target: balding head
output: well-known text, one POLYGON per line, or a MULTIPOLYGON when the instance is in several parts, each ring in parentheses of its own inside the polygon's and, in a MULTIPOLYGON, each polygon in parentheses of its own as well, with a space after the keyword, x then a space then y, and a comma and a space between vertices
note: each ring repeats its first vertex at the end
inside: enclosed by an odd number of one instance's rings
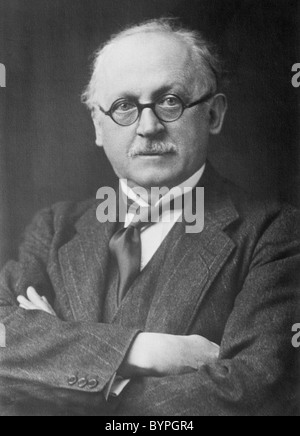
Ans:
MULTIPOLYGON (((177 58, 178 64, 182 61, 183 56, 186 63, 185 73, 191 75, 197 83, 199 90, 216 92, 218 88, 222 73, 219 59, 215 52, 214 48, 205 40, 199 32, 181 28, 173 19, 161 19, 149 21, 125 30, 114 36, 97 51, 95 58, 91 80, 83 95, 83 101, 91 110, 99 103, 99 99, 101 92, 106 87, 102 80, 106 70, 106 76, 109 69, 109 61, 115 58, 115 63, 126 58, 133 63, 138 54, 138 47, 142 47, 142 53, 146 56, 153 54, 153 50, 167 52, 170 46, 175 53, 174 47, 177 46, 177 49, 180 53, 177 58), (156 40, 157 44, 146 44, 150 40, 156 40)), ((142 57, 140 57, 140 66, 142 61, 142 57)))
POLYGON ((139 97, 141 88, 145 92, 150 87, 157 90, 161 93, 170 85, 176 84, 181 86, 181 91, 187 98, 191 98, 193 94, 201 95, 201 90, 207 86, 198 80, 196 68, 191 61, 191 52, 188 46, 184 43, 171 35, 167 35, 160 33, 152 33, 150 34, 140 33, 123 38, 111 47, 110 50, 103 54, 96 76, 96 86, 93 94, 95 102, 101 101, 104 105, 109 105, 120 96, 128 95, 139 97))

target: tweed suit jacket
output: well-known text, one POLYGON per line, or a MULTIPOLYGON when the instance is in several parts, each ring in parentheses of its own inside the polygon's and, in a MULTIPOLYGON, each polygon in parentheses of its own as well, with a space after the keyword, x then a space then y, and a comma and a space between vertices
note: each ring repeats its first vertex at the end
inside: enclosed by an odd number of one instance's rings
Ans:
MULTIPOLYGON (((199 186, 205 187, 205 224, 203 233, 189 234, 185 232, 185 223, 177 223, 168 237, 172 244, 156 280, 154 293, 142 330, 180 335, 198 334, 220 345, 220 358, 215 362, 187 375, 159 378, 141 378, 133 380, 116 402, 104 403, 103 390, 122 362, 141 327, 123 317, 121 322, 104 323, 102 314, 106 293, 106 278, 110 266, 108 243, 115 229, 112 223, 100 224, 96 218, 96 203, 92 201, 77 204, 70 202, 60 203, 39 213, 27 230, 20 251, 19 260, 9 262, 1 273, 0 284, 0 322, 6 326, 7 347, 0 350, 0 406, 8 403, 10 412, 30 396, 38 403, 46 391, 59 412, 85 414, 152 415, 280 415, 296 413, 296 357, 291 342, 299 291, 300 251, 300 214, 292 207, 257 201, 219 176, 209 164, 199 186), (25 294, 28 286, 34 286, 40 294, 46 296, 55 309, 58 318, 39 311, 29 312, 19 309, 16 297, 25 294)), ((126 304, 128 309, 135 299, 128 297, 126 304)))

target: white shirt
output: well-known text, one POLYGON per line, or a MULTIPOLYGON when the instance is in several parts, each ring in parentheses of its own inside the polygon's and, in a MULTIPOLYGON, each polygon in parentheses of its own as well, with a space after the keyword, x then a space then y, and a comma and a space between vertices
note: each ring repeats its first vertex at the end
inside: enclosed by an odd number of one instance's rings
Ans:
MULTIPOLYGON (((164 214, 161 214, 160 221, 141 231, 141 269, 142 271, 152 258, 177 221, 181 218, 183 211, 174 209, 174 211, 166 211, 164 221, 164 214)), ((171 189, 168 194, 160 199, 155 206, 162 204, 166 204, 170 203, 170 198, 176 198, 182 193, 181 195, 186 194, 194 189, 199 182, 205 170, 205 164, 203 167, 187 180, 175 188, 171 189)), ((140 206, 145 207, 150 206, 143 200, 121 180, 120 184, 122 190, 125 195, 140 206)), ((125 228, 127 228, 133 219, 134 214, 126 214, 125 221, 125 228)))
MULTIPOLYGON (((141 231, 141 270, 143 270, 150 261, 177 221, 181 218, 183 211, 174 209, 173 211, 168 211, 164 221, 164 214, 161 215, 159 222, 155 223, 141 231)), ((174 199, 181 195, 186 194, 191 191, 196 187, 203 175, 206 164, 201 169, 196 172, 193 176, 175 188, 171 189, 166 195, 159 200, 155 206, 161 204, 166 204, 170 203, 170 198, 174 199)), ((120 377, 115 375, 111 380, 105 391, 106 400, 110 396, 119 396, 130 380, 125 380, 120 377)), ((126 197, 127 197, 142 207, 149 207, 148 203, 143 200, 122 180, 120 182, 121 188, 126 197)), ((129 226, 134 217, 134 213, 127 213, 125 219, 125 229, 129 226)))

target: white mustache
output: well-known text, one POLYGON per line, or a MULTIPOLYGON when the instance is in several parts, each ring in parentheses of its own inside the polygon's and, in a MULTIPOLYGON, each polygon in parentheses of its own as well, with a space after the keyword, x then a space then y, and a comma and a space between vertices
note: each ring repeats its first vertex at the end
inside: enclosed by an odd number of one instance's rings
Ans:
POLYGON ((128 157, 132 158, 139 155, 143 155, 156 154, 161 155, 169 153, 177 153, 177 147, 174 143, 170 142, 160 141, 152 141, 154 142, 150 142, 146 145, 136 145, 132 147, 128 154, 128 157))

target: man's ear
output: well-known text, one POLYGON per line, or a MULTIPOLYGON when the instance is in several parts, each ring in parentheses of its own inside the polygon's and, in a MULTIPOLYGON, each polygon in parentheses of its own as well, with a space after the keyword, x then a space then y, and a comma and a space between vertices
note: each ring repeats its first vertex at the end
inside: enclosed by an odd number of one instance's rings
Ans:
POLYGON ((228 106, 226 96, 223 94, 217 94, 213 99, 210 110, 210 133, 214 135, 216 135, 220 133, 221 132, 228 106))
POLYGON ((95 129, 96 137, 96 145, 100 147, 103 147, 103 134, 101 120, 101 114, 99 114, 99 111, 95 110, 93 110, 92 113, 92 117, 95 129))

